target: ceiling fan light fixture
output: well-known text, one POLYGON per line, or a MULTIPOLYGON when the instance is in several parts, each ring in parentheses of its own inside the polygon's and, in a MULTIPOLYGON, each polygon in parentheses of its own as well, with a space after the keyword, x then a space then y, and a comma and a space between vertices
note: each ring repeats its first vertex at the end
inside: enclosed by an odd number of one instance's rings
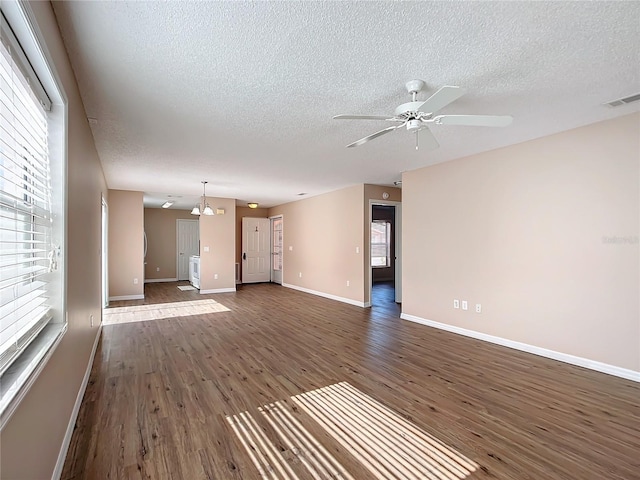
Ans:
POLYGON ((258 208, 258 206, 259 204, 255 202, 250 202, 246 204, 249 208, 254 209, 258 208))
POLYGON ((408 131, 416 131, 420 129, 422 125, 421 121, 416 119, 412 120, 409 120, 406 125, 407 132, 408 131))

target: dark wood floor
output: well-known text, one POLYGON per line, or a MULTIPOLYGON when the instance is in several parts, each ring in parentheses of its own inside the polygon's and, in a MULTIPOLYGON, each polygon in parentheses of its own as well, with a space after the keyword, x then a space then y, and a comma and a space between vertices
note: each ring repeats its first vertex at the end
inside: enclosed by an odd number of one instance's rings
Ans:
MULTIPOLYGON (((363 309, 270 284, 244 286, 236 293, 209 295, 177 290, 175 283, 145 285, 145 301, 118 302, 115 306, 215 299, 230 311, 162 318, 162 306, 157 308, 159 319, 105 326, 63 471, 62 479, 261 479, 243 444, 234 433, 226 417, 249 411, 264 433, 291 463, 300 479, 310 478, 257 408, 277 400, 292 405, 290 397, 324 386, 345 382, 394 411, 478 466, 469 479, 640 479, 640 384, 400 320, 396 304, 363 309)), ((293 410, 295 417, 356 480, 373 478, 349 452, 302 410, 293 410)))

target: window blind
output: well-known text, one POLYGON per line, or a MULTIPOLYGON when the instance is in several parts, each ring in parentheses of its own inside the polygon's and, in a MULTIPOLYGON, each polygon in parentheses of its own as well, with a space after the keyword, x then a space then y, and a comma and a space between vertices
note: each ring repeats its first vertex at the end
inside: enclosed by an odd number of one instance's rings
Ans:
POLYGON ((374 220, 371 224, 371 267, 386 267, 390 266, 390 242, 391 226, 390 222, 378 220, 374 220))
POLYGON ((58 256, 52 244, 51 178, 49 161, 47 113, 31 85, 33 78, 25 76, 24 54, 15 46, 15 39, 9 40, 4 28, 0 59, 0 343, 0 374, 5 371, 51 319, 47 285, 53 271, 57 269, 56 260, 58 256))

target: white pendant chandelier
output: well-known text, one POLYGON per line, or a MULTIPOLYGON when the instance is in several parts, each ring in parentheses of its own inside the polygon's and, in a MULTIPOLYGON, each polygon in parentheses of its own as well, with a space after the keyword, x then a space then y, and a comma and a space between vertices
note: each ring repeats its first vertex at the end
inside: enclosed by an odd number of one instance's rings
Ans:
POLYGON ((192 209, 191 214, 194 215, 208 215, 206 216, 214 215, 214 211, 212 209, 206 201, 206 187, 207 181, 202 181, 203 187, 203 191, 202 202, 198 204, 192 209))

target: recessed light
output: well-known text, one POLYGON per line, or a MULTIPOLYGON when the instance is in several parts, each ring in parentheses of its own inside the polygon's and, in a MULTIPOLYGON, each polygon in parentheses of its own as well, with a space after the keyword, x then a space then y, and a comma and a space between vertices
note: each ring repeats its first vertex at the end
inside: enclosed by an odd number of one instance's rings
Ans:
POLYGON ((299 196, 303 196, 307 194, 306 192, 304 192, 296 194, 299 196))

